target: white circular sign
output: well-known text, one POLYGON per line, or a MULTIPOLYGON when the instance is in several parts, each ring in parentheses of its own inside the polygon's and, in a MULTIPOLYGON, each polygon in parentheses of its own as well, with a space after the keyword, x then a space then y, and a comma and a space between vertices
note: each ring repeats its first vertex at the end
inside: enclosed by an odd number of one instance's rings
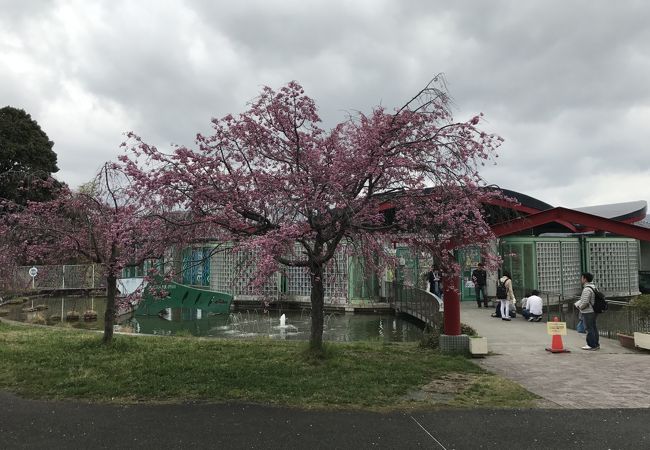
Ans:
POLYGON ((38 273, 38 269, 35 267, 31 267, 28 272, 31 277, 36 277, 38 273))

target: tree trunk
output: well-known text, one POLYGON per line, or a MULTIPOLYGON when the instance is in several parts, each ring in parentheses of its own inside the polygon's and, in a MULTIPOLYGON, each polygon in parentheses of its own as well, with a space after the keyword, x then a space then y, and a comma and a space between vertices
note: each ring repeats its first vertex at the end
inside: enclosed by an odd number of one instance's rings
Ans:
POLYGON ((310 346, 310 350, 315 353, 322 353, 323 349, 323 329, 324 319, 323 314, 324 298, 323 275, 323 268, 322 264, 313 263, 310 268, 311 286, 311 323, 310 346))
POLYGON ((110 274, 107 277, 107 295, 106 310, 104 318, 104 328, 103 343, 108 344, 112 342, 115 316, 115 304, 117 289, 117 276, 110 274))

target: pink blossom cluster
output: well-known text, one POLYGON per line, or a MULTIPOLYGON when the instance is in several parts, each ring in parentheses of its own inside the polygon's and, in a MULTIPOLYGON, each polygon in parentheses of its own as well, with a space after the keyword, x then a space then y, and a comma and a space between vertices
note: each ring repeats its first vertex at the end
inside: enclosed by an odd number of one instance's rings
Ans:
POLYGON ((391 242, 405 241, 417 251, 425 251, 450 271, 458 270, 448 249, 470 244, 484 246, 493 236, 483 216, 482 201, 497 194, 485 189, 478 169, 488 161, 493 161, 502 138, 478 130, 482 113, 463 123, 453 121, 447 94, 440 79, 436 78, 405 105, 391 112, 379 106, 369 114, 359 113, 327 131, 319 127, 320 120, 315 103, 297 82, 290 82, 277 92, 266 86, 245 113, 213 120, 213 134, 197 136, 195 147, 178 146, 170 153, 161 152, 131 132, 124 145, 131 151, 120 158, 121 167, 134 181, 135 190, 150 192, 151 200, 167 208, 185 212, 211 230, 210 234, 232 242, 238 248, 257 251, 256 267, 261 278, 275 273, 281 265, 305 267, 312 271, 328 262, 343 243, 347 252, 362 256, 366 267, 376 270, 395 261, 387 252, 391 242))

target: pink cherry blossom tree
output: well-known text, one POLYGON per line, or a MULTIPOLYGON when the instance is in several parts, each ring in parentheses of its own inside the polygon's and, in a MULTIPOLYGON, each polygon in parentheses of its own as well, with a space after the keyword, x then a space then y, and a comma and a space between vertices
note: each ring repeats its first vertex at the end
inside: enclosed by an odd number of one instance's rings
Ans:
POLYGON ((10 289, 11 283, 16 265, 17 256, 15 253, 15 247, 9 238, 11 229, 0 219, 0 304, 2 302, 1 296, 10 289))
POLYGON ((195 149, 179 145, 169 153, 162 152, 131 132, 125 145, 131 152, 120 158, 125 170, 136 182, 138 189, 150 191, 168 206, 189 211, 225 232, 228 239, 239 247, 254 251, 260 280, 285 266, 302 267, 308 270, 311 283, 311 350, 322 351, 324 292, 324 269, 339 250, 359 255, 372 270, 392 261, 387 244, 396 240, 409 243, 413 250, 428 253, 451 273, 458 269, 449 251, 451 243, 485 245, 493 236, 482 215, 481 203, 485 196, 495 195, 481 188, 483 181, 477 169, 494 157, 501 138, 478 129, 480 115, 463 122, 453 121, 449 100, 442 77, 437 77, 403 106, 392 111, 377 106, 369 114, 357 113, 328 131, 321 128, 316 106, 297 82, 290 82, 277 92, 266 86, 245 113, 213 120, 214 134, 197 136, 195 149))
POLYGON ((171 245, 183 243, 188 234, 186 229, 170 219, 169 212, 154 202, 144 202, 142 197, 132 186, 129 179, 110 164, 105 164, 94 180, 81 187, 77 192, 64 188, 56 199, 44 202, 32 202, 23 208, 17 205, 13 213, 6 216, 4 222, 9 238, 26 262, 47 262, 59 264, 72 258, 79 259, 103 265, 107 289, 107 301, 103 342, 111 343, 116 312, 117 280, 123 268, 128 265, 138 265, 148 259, 161 257, 171 245))

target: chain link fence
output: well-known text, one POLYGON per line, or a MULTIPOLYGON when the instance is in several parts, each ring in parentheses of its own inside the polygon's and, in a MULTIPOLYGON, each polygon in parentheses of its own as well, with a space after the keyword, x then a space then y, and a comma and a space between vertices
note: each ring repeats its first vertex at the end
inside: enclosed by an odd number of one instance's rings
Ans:
POLYGON ((9 288, 16 291, 29 290, 27 289, 46 290, 89 289, 101 289, 105 288, 104 265, 88 264, 86 265, 50 265, 20 266, 15 269, 12 279, 12 284, 9 288), (36 275, 32 277, 29 270, 36 268, 36 275))

